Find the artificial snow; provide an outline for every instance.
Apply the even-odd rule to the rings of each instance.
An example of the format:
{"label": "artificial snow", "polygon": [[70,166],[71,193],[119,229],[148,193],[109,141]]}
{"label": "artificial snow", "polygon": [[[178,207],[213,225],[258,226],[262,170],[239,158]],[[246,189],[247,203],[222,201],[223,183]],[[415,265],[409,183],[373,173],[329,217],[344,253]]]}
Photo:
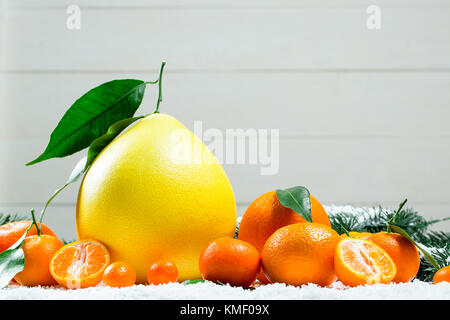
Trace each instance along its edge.
{"label": "artificial snow", "polygon": [[289,286],[282,284],[271,284],[258,287],[252,290],[224,285],[217,285],[209,282],[185,285],[177,283],[156,286],[152,285],[137,285],[125,288],[111,288],[100,285],[92,288],[72,290],[60,288],[26,287],[13,285],[0,290],[0,299],[21,299],[25,300],[34,299],[68,300],[75,299],[95,300],[100,299],[112,300],[149,299],[153,300],[164,299],[191,300],[228,300],[263,300],[267,299],[294,300],[347,300],[384,299],[388,300],[395,299],[441,299],[450,300],[450,283],[440,283],[435,285],[417,280],[409,283],[399,284],[380,284],[368,286],[361,286],[353,288],[345,287],[337,281],[331,288],[324,288],[311,284],[299,287]]}

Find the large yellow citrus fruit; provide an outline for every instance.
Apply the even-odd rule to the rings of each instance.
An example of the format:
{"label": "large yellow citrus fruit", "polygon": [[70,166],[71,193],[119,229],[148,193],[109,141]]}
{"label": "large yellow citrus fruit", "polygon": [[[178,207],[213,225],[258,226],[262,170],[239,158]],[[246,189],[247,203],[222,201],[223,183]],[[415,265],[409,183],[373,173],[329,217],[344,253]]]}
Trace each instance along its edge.
{"label": "large yellow citrus fruit", "polygon": [[162,259],[173,262],[179,269],[179,280],[200,278],[198,259],[205,246],[215,239],[225,236],[233,236],[236,224],[236,206],[233,191],[226,174],[214,156],[197,137],[173,117],[163,114],[152,114],[141,121],[110,143],[98,156],[87,173],[80,187],[77,205],[77,231],[79,239],[95,239],[105,244],[111,252],[111,261],[125,261],[135,268],[138,282],[145,283],[148,268],[155,262]]}

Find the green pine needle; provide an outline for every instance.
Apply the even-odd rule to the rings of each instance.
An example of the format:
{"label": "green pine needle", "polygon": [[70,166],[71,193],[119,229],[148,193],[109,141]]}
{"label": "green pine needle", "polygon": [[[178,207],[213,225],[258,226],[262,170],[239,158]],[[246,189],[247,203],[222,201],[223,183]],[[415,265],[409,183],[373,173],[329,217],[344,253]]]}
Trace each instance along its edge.
{"label": "green pine needle", "polygon": [[[382,231],[386,231],[386,222],[390,220],[394,215],[394,211],[380,207],[368,208],[362,208],[357,216],[353,211],[345,211],[345,207],[339,212],[337,212],[330,216],[330,221],[333,229],[339,233],[342,233],[342,227],[349,231],[364,232],[369,232],[374,233]],[[411,208],[404,208],[397,215],[395,223],[409,234],[413,234],[425,231],[430,225],[442,220],[432,220],[428,221]]]}
{"label": "green pine needle", "polygon": [[[441,268],[450,265],[450,242],[447,242],[447,244],[440,248],[435,248],[429,249],[429,253],[432,255],[440,267]],[[423,281],[430,282],[432,281],[433,277],[437,270],[433,267],[429,261],[423,257],[421,257],[421,263],[420,268],[418,274],[416,278]]]}
{"label": "green pine needle", "polygon": [[10,214],[0,213],[0,225],[3,225],[8,223],[17,221],[30,220],[29,216],[28,219],[26,216],[15,213],[16,214]]}

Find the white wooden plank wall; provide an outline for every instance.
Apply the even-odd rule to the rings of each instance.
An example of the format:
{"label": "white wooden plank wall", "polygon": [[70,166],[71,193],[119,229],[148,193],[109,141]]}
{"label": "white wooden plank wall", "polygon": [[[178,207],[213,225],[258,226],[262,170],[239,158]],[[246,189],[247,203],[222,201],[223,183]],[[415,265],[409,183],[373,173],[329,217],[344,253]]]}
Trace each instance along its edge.
{"label": "white wooden plank wall", "polygon": [[[56,159],[30,167],[23,165],[41,152],[47,143],[49,134],[70,104],[87,90],[103,82],[118,78],[154,79],[162,58],[167,60],[162,111],[173,115],[192,129],[195,120],[202,120],[204,128],[280,129],[280,170],[276,176],[261,176],[256,165],[225,165],[234,188],[240,214],[258,194],[280,187],[306,185],[324,204],[382,205],[394,208],[404,197],[408,197],[411,205],[430,218],[450,216],[450,41],[450,2],[442,0],[377,1],[382,11],[382,30],[368,30],[366,8],[373,2],[360,0],[286,1],[254,0],[245,1],[119,0],[72,1],[48,0],[3,0],[0,9],[0,211],[24,213],[31,207],[40,208],[52,192],[63,183],[81,154],[64,160]],[[77,186],[72,186],[56,198],[46,217],[65,238],[74,238],[74,208]],[[81,30],[66,29],[66,7],[73,3],[81,6]],[[148,88],[141,113],[153,110],[156,88]],[[450,222],[438,226],[450,230]]]}

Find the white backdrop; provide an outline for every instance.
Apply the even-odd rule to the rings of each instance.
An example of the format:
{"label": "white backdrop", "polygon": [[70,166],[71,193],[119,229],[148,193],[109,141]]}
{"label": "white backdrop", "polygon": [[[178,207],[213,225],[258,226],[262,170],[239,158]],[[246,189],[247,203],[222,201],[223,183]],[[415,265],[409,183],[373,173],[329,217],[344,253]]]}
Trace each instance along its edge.
{"label": "white backdrop", "polygon": [[[304,184],[324,204],[382,205],[393,208],[407,196],[410,205],[429,218],[450,216],[450,125],[450,5],[446,0],[376,1],[381,10],[381,30],[368,30],[366,8],[373,2],[361,0],[260,1],[104,0],[77,1],[47,0],[4,0],[1,9],[1,52],[0,211],[27,213],[30,207],[40,208],[53,191],[64,182],[81,153],[66,159],[55,159],[30,167],[23,166],[44,150],[50,133],[69,106],[86,91],[103,82],[120,78],[155,79],[162,59],[167,60],[161,111],[173,115],[191,129],[195,120],[202,120],[204,129],[249,128],[280,129],[280,169],[277,175],[261,176],[256,165],[229,165],[225,167],[235,191],[240,215],[252,200],[262,193],[277,188]],[[64,238],[75,238],[74,208],[78,186],[71,186],[53,202],[46,219]],[[68,30],[66,7],[75,3],[81,7],[81,30]],[[140,113],[153,111],[157,88],[148,88]],[[450,231],[450,222],[439,226]]]}

